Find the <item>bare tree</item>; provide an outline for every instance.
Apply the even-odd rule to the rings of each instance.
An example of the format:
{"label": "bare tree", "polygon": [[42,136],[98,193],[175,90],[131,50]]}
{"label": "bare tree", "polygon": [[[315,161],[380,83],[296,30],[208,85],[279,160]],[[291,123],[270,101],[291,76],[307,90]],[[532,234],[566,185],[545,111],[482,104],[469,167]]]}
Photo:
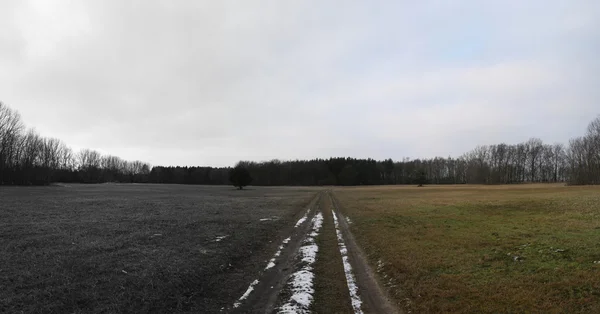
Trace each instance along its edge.
{"label": "bare tree", "polygon": [[532,138],[527,141],[526,145],[528,153],[528,158],[529,156],[528,162],[530,178],[530,182],[536,182],[538,178],[537,178],[536,174],[539,167],[539,158],[541,158],[542,151],[543,147],[543,142],[538,138]]}
{"label": "bare tree", "polygon": [[564,180],[564,173],[566,154],[565,155],[564,145],[559,143],[555,143],[552,148],[553,152],[553,182],[559,182]]}
{"label": "bare tree", "polygon": [[16,158],[18,147],[19,138],[24,129],[24,125],[18,112],[14,111],[0,101],[0,184],[3,184],[6,179],[13,181],[14,177],[7,178],[6,173],[10,170],[13,172],[17,162],[17,158]]}

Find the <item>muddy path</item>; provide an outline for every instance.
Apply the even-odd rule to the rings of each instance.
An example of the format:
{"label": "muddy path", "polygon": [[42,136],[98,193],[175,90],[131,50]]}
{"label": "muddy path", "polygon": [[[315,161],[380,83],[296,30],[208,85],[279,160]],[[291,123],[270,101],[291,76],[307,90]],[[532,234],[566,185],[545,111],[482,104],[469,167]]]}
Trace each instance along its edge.
{"label": "muddy path", "polygon": [[[335,280],[351,304],[352,310],[348,313],[402,313],[391,302],[379,284],[374,271],[370,268],[363,251],[357,244],[335,197],[331,191],[323,191],[318,193],[305,210],[301,212],[291,233],[283,235],[284,239],[269,261],[266,261],[262,271],[256,274],[254,281],[248,283],[247,290],[230,306],[221,310],[225,313],[304,313],[313,311],[313,301],[328,297],[314,292],[314,283],[318,274],[312,271],[320,265],[314,265],[315,253],[317,264],[319,254],[333,253],[329,250],[336,250],[335,254],[341,258],[334,271],[339,274],[330,280]],[[308,287],[303,288],[304,292],[295,291],[294,284],[299,275],[306,275],[307,270],[311,278]],[[337,239],[338,245],[317,248],[321,236]],[[313,246],[312,262],[306,263],[306,248]],[[319,233],[320,229],[328,234]],[[322,229],[323,220],[326,225]]]}
{"label": "muddy path", "polygon": [[334,208],[334,211],[338,218],[339,227],[345,242],[349,259],[348,260],[352,267],[356,280],[356,284],[358,287],[358,293],[362,302],[361,309],[366,313],[404,313],[394,306],[390,298],[377,280],[376,274],[369,265],[365,254],[361,248],[357,244],[351,232],[346,218],[340,209],[340,206],[334,194],[328,191],[326,196],[330,198]]}
{"label": "muddy path", "polygon": [[283,289],[288,279],[294,270],[295,260],[302,243],[311,229],[311,222],[315,215],[320,209],[321,199],[326,196],[323,192],[319,192],[315,197],[306,210],[301,212],[291,233],[287,235],[273,255],[271,259],[265,263],[263,271],[256,276],[256,280],[251,283],[245,293],[229,308],[224,310],[224,312],[235,313],[271,313],[276,312],[276,308],[280,294]]}

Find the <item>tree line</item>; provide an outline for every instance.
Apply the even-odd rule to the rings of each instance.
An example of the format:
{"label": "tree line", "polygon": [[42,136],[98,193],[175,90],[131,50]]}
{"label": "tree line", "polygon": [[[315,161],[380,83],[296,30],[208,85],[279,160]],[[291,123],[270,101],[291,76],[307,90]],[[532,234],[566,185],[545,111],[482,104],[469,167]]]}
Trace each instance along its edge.
{"label": "tree line", "polygon": [[570,140],[567,153],[568,159],[568,181],[572,184],[600,184],[600,116],[589,124],[585,135]]}
{"label": "tree line", "polygon": [[496,184],[535,183],[548,183],[563,182],[580,185],[587,184],[600,184],[600,116],[590,123],[584,136],[572,139],[567,147],[559,143],[547,144],[537,137],[518,144],[502,144],[480,146],[456,158],[450,157],[438,157],[427,159],[413,159],[405,158],[399,161],[389,159],[381,161],[370,159],[338,158],[289,161],[274,160],[265,162],[242,161],[238,164],[248,169],[253,179],[252,185],[375,185],[398,184]]}
{"label": "tree line", "polygon": [[[383,160],[347,158],[338,158],[284,161],[274,160],[261,162],[240,161],[237,166],[247,169],[252,179],[252,185],[272,186],[281,185],[300,186],[323,185],[443,184],[503,184],[545,182],[566,182],[572,184],[600,184],[600,116],[590,123],[585,134],[570,141],[567,146],[560,144],[546,144],[541,139],[533,138],[518,144],[502,144],[480,146],[458,157],[439,157],[424,159]],[[230,184],[231,167],[195,167],[151,166],[141,161],[125,161],[116,156],[104,155],[94,150],[84,149],[75,153],[64,143],[57,139],[42,137],[32,129],[26,129],[18,113],[0,102],[0,184],[48,184],[52,182],[91,183],[115,182],[162,183],[222,185]]]}
{"label": "tree line", "polygon": [[149,164],[139,161],[125,161],[118,157],[109,155],[103,155],[95,150],[85,149],[75,152],[59,139],[44,137],[40,135],[33,129],[27,129],[24,124],[19,113],[0,102],[0,185],[45,185],[53,182],[82,183],[125,182],[148,182],[148,177],[151,169]]}
{"label": "tree line", "polygon": [[[261,162],[241,161],[237,165],[248,170],[252,178],[252,185],[270,186],[285,185],[295,186],[328,185],[375,185],[400,184],[497,184],[566,182],[572,184],[600,184],[600,116],[590,124],[584,136],[571,140],[567,148],[562,144],[545,144],[541,139],[533,138],[518,144],[502,144],[480,146],[456,158],[409,159],[405,158],[399,161],[388,159],[381,161],[371,159],[337,158],[287,161],[274,160]],[[231,168],[191,167],[153,167],[150,176],[150,182],[161,183],[206,184],[229,184],[228,174]]]}

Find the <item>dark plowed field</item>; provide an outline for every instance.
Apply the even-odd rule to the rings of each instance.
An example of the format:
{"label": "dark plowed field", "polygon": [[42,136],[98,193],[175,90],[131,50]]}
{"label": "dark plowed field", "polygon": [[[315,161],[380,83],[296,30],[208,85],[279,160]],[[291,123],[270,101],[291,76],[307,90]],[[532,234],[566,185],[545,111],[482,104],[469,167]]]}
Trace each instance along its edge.
{"label": "dark plowed field", "polygon": [[315,197],[317,190],[298,188],[256,188],[240,191],[227,187],[215,187],[168,185],[133,185],[106,184],[102,185],[59,185],[47,187],[0,187],[0,312],[51,313],[115,313],[148,312],[152,313],[217,312],[231,305],[246,289],[247,285],[265,265],[285,235],[290,233],[298,216]]}

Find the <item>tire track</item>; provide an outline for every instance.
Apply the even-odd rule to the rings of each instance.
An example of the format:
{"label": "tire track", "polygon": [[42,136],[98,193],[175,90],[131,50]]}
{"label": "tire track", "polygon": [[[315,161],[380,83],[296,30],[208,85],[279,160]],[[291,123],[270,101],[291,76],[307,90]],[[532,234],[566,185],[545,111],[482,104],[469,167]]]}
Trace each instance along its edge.
{"label": "tire track", "polygon": [[352,267],[349,262],[348,252],[339,225],[337,216],[334,210],[332,209],[332,213],[340,252],[342,259],[347,285],[349,292],[352,306],[355,314],[363,314],[362,307],[361,309],[362,301],[358,293],[358,288],[355,277],[353,273]]}
{"label": "tire track", "polygon": [[310,313],[310,308],[314,298],[314,266],[319,249],[315,239],[318,236],[323,223],[323,213],[316,213],[311,222],[312,230],[305,239],[302,246],[299,251],[300,255],[300,269],[293,273],[289,281],[288,286],[291,294],[287,300],[282,306],[278,308],[277,313],[285,314],[304,313]]}
{"label": "tire track", "polygon": [[[335,232],[335,238],[331,238],[334,246],[328,246],[327,251],[318,254],[331,254],[330,250],[340,251],[335,253],[337,259],[341,258],[340,270],[337,277],[325,276],[330,280],[334,280],[340,288],[336,293],[345,293],[350,302],[351,308],[354,314],[373,313],[402,313],[391,302],[377,282],[375,273],[370,269],[364,254],[353,238],[348,226],[348,220],[341,212],[335,196],[332,192],[326,191],[317,194],[306,210],[294,226],[290,226],[291,235],[285,238],[265,267],[232,307],[222,310],[234,313],[311,313],[313,301],[319,300],[325,309],[330,309],[337,300],[330,301],[328,296],[332,293],[315,294],[315,284],[318,280],[315,271],[318,262],[316,258],[319,248],[316,239],[320,232],[329,209],[333,218],[333,227],[323,228],[323,232]],[[322,196],[327,197],[328,202],[323,201]],[[328,224],[332,223],[330,218],[326,218]],[[341,282],[345,279],[345,285]]]}
{"label": "tire track", "polygon": [[236,313],[272,313],[275,309],[280,293],[291,273],[292,273],[296,255],[302,245],[303,241],[313,225],[305,222],[313,220],[316,213],[319,209],[319,203],[323,193],[319,192],[311,202],[306,210],[294,226],[291,226],[291,234],[283,240],[271,259],[267,263],[264,269],[257,274],[257,279],[250,283],[247,289],[242,296],[237,299],[230,307],[222,310],[223,312]]}
{"label": "tire track", "polygon": [[[397,314],[402,312],[394,306],[385,292],[378,283],[375,273],[370,267],[363,251],[357,244],[348,227],[348,222],[346,218],[339,209],[339,204],[333,193],[327,191],[327,194],[331,201],[333,214],[337,219],[340,234],[344,242],[346,250],[346,261],[353,271],[350,273],[355,276],[356,296],[360,295],[360,305],[359,310],[368,313],[392,313]],[[353,299],[353,307],[356,313],[361,313],[356,311],[355,303],[359,303]],[[349,292],[352,298],[352,287]],[[350,280],[347,279],[350,288]]]}
{"label": "tire track", "polygon": [[324,198],[322,204],[323,215],[324,217],[323,228],[319,237],[318,242],[320,251],[315,266],[315,292],[316,296],[313,305],[311,309],[316,313],[352,313],[354,312],[348,290],[342,257],[340,253],[331,204],[329,198]]}

